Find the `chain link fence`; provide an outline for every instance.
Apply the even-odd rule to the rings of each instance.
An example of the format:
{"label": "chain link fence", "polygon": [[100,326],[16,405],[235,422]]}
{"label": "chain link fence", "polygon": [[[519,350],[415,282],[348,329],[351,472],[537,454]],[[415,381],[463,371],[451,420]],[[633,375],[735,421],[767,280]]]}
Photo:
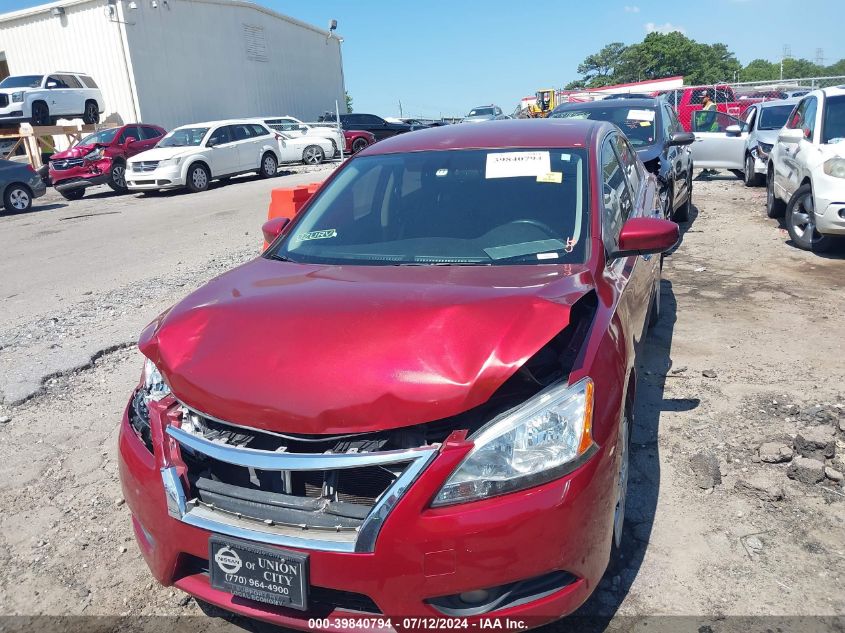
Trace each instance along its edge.
{"label": "chain link fence", "polygon": [[[710,117],[706,117],[698,113],[705,109],[705,95],[709,96],[717,111],[736,119],[743,119],[746,111],[752,104],[764,101],[786,99],[802,96],[813,90],[834,86],[845,86],[845,76],[829,76],[750,82],[721,83],[709,85],[687,86],[658,93],[676,108],[681,125],[688,131],[695,131],[701,129],[700,125],[711,125]],[[728,120],[724,115],[718,118]]]}

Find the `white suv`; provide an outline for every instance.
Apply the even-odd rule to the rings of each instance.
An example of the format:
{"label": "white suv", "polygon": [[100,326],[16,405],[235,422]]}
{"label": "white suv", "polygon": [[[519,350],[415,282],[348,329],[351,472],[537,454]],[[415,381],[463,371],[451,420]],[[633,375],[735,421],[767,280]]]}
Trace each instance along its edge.
{"label": "white suv", "polygon": [[785,215],[785,224],[793,243],[802,249],[820,252],[830,248],[834,235],[845,235],[845,87],[816,90],[803,97],[780,132],[769,158],[767,173],[767,215],[772,218]]}
{"label": "white suv", "polygon": [[136,155],[127,162],[126,181],[128,189],[138,191],[167,189],[184,187],[193,192],[205,191],[213,179],[222,179],[249,172],[256,172],[265,179],[276,175],[280,160],[278,135],[260,123],[246,120],[230,120],[193,124],[176,128],[159,141],[156,147]]}
{"label": "white suv", "polygon": [[94,80],[87,74],[72,72],[57,72],[46,75],[15,75],[7,77],[0,83],[0,124],[27,122],[40,126],[54,125],[58,118],[82,118],[85,124],[99,123],[100,115],[104,110],[104,101],[100,90]]}

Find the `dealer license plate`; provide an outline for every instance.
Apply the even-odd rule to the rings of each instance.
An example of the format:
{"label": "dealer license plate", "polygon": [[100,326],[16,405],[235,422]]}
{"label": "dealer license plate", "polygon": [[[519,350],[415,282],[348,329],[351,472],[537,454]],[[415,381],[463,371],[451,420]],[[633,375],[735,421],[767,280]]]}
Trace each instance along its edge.
{"label": "dealer license plate", "polygon": [[212,536],[209,540],[209,567],[212,587],[249,599],[306,611],[308,605],[308,554],[262,546],[249,542],[226,537]]}

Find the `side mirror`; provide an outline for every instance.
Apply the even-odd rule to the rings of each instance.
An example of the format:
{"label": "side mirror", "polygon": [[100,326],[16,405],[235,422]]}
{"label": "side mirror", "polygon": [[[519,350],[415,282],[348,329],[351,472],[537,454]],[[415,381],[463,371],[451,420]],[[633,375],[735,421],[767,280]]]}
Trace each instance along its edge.
{"label": "side mirror", "polygon": [[211,148],[213,148],[217,143],[212,139],[211,139],[206,143],[206,147]]}
{"label": "side mirror", "polygon": [[670,146],[683,146],[691,144],[695,141],[695,134],[688,132],[679,132],[671,134],[668,144]]}
{"label": "side mirror", "polygon": [[650,218],[640,217],[630,219],[624,224],[620,233],[617,250],[610,255],[612,259],[637,255],[658,254],[669,250],[678,242],[680,234],[678,225],[671,221],[659,218]]}
{"label": "side mirror", "polygon": [[136,142],[138,140],[134,137],[130,136],[125,139],[125,140],[123,144],[126,148],[127,147],[131,144]]}
{"label": "side mirror", "polygon": [[266,221],[262,226],[262,232],[267,245],[271,244],[283,231],[290,221],[289,218],[279,217]]}
{"label": "side mirror", "polygon": [[799,128],[783,128],[778,135],[778,140],[783,143],[788,144],[794,144],[798,143],[805,138],[803,130]]}
{"label": "side mirror", "polygon": [[741,135],[742,128],[737,124],[733,124],[726,127],[725,132],[727,136],[732,137],[737,137]]}

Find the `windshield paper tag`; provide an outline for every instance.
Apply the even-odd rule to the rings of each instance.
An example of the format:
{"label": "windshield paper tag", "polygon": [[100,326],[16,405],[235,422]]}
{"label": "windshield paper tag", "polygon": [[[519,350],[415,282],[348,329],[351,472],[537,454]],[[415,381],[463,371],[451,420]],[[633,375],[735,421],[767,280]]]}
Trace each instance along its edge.
{"label": "windshield paper tag", "polygon": [[533,152],[511,152],[487,154],[485,179],[519,177],[536,177],[550,173],[550,155],[548,151],[537,151]]}
{"label": "windshield paper tag", "polygon": [[633,121],[653,121],[655,117],[655,112],[652,110],[639,110],[633,109],[628,111],[627,119]]}
{"label": "windshield paper tag", "polygon": [[302,241],[333,238],[337,236],[336,229],[329,229],[325,230],[322,230],[307,232],[300,235],[296,237],[297,240]]}
{"label": "windshield paper tag", "polygon": [[549,173],[538,175],[536,178],[537,182],[548,183],[555,183],[559,184],[562,183],[563,176],[562,172],[549,172]]}

